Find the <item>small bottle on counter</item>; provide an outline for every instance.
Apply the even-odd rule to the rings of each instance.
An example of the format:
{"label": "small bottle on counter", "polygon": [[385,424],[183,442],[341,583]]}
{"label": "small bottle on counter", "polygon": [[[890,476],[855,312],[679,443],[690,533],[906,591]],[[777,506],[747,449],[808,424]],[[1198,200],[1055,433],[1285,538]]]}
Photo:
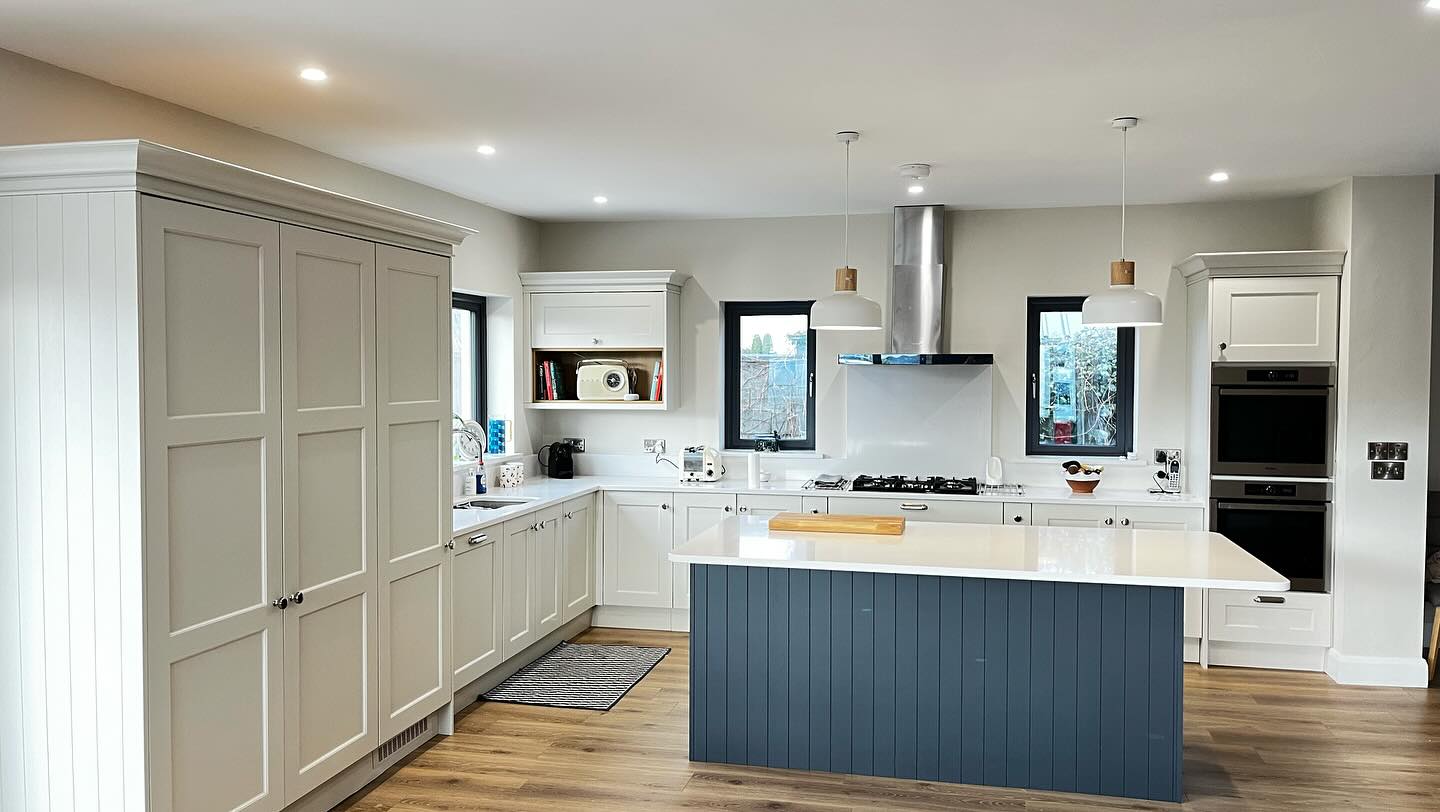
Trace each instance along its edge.
{"label": "small bottle on counter", "polygon": [[473,471],[473,492],[476,494],[485,494],[487,490],[485,469],[483,459],[483,454],[477,458]]}

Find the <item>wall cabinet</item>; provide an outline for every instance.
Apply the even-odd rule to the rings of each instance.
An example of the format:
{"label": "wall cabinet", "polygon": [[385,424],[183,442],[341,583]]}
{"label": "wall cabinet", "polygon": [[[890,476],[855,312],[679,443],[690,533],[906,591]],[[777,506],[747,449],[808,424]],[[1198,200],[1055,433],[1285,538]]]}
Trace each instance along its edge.
{"label": "wall cabinet", "polygon": [[[674,545],[678,546],[704,531],[713,527],[724,519],[737,514],[737,501],[746,497],[723,493],[681,492],[674,494],[675,518]],[[672,606],[676,609],[688,609],[690,596],[689,564],[672,564]]]}
{"label": "wall cabinet", "polygon": [[595,497],[591,495],[565,502],[562,507],[560,531],[562,555],[561,567],[563,612],[562,622],[568,622],[596,605],[597,588],[596,584],[597,566]]}
{"label": "wall cabinet", "polygon": [[598,292],[578,293],[538,292],[529,296],[530,336],[532,348],[555,349],[644,349],[664,346],[666,337],[667,298],[664,291],[642,292]]}
{"label": "wall cabinet", "polygon": [[[0,500],[17,515],[73,517],[21,529],[28,554],[17,560],[18,627],[46,630],[19,641],[18,661],[38,664],[18,681],[0,678],[0,705],[35,709],[18,747],[0,751],[7,808],[280,809],[363,759],[388,737],[450,702],[448,529],[449,327],[450,252],[468,230],[150,143],[131,140],[0,149],[0,244],[8,248],[0,285],[19,370],[0,402],[26,404],[0,430],[15,449],[15,470],[47,472],[42,488],[0,476]],[[33,675],[65,674],[62,698]]]}
{"label": "wall cabinet", "polygon": [[667,560],[675,539],[673,495],[666,493],[607,491],[604,498],[604,603],[610,605],[670,609],[673,604],[673,565]]}
{"label": "wall cabinet", "polygon": [[1239,362],[1335,362],[1338,356],[1339,278],[1335,276],[1314,277],[1242,278],[1224,278],[1213,280],[1211,294],[1211,360]]}
{"label": "wall cabinet", "polygon": [[505,589],[503,555],[503,524],[463,535],[455,539],[451,570],[451,662],[453,666],[452,684],[457,690],[502,663],[504,657],[501,618],[500,613]]}

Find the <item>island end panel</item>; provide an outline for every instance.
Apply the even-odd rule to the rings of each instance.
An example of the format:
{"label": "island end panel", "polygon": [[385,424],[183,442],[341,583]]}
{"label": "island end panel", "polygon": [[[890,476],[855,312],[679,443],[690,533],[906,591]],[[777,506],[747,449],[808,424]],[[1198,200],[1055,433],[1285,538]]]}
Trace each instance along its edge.
{"label": "island end panel", "polygon": [[1180,588],[846,572],[718,565],[691,565],[690,759],[700,761],[1098,794],[1166,801],[1181,800],[1183,672],[1182,592]]}

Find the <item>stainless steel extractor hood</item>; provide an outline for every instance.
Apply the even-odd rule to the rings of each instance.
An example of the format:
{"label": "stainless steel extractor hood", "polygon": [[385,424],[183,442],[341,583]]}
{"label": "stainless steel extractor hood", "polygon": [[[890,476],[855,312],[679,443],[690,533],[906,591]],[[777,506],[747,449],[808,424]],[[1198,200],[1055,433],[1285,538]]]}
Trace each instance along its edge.
{"label": "stainless steel extractor hood", "polygon": [[886,350],[883,354],[845,354],[838,357],[841,364],[930,365],[993,364],[992,354],[960,354],[947,352],[944,304],[946,297],[944,210],[942,205],[895,207],[892,236],[893,256],[888,288],[889,315],[885,330]]}

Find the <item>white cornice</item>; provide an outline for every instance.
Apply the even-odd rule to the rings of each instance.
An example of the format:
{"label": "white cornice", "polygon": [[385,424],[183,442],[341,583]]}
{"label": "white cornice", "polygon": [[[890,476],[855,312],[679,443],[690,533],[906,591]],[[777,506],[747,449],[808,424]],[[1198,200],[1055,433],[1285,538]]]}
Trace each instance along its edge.
{"label": "white cornice", "polygon": [[519,274],[523,287],[533,290],[568,291],[593,291],[598,289],[622,291],[644,291],[669,290],[678,292],[689,278],[688,274],[672,270],[622,270],[618,271],[581,271],[529,272]]}
{"label": "white cornice", "polygon": [[0,147],[0,195],[106,191],[133,191],[152,194],[448,255],[473,229],[382,205],[200,155],[141,140],[120,140]]}
{"label": "white cornice", "polygon": [[1223,277],[1342,275],[1346,254],[1346,250],[1300,250],[1296,251],[1265,251],[1196,253],[1173,266],[1190,282],[1202,279]]}

